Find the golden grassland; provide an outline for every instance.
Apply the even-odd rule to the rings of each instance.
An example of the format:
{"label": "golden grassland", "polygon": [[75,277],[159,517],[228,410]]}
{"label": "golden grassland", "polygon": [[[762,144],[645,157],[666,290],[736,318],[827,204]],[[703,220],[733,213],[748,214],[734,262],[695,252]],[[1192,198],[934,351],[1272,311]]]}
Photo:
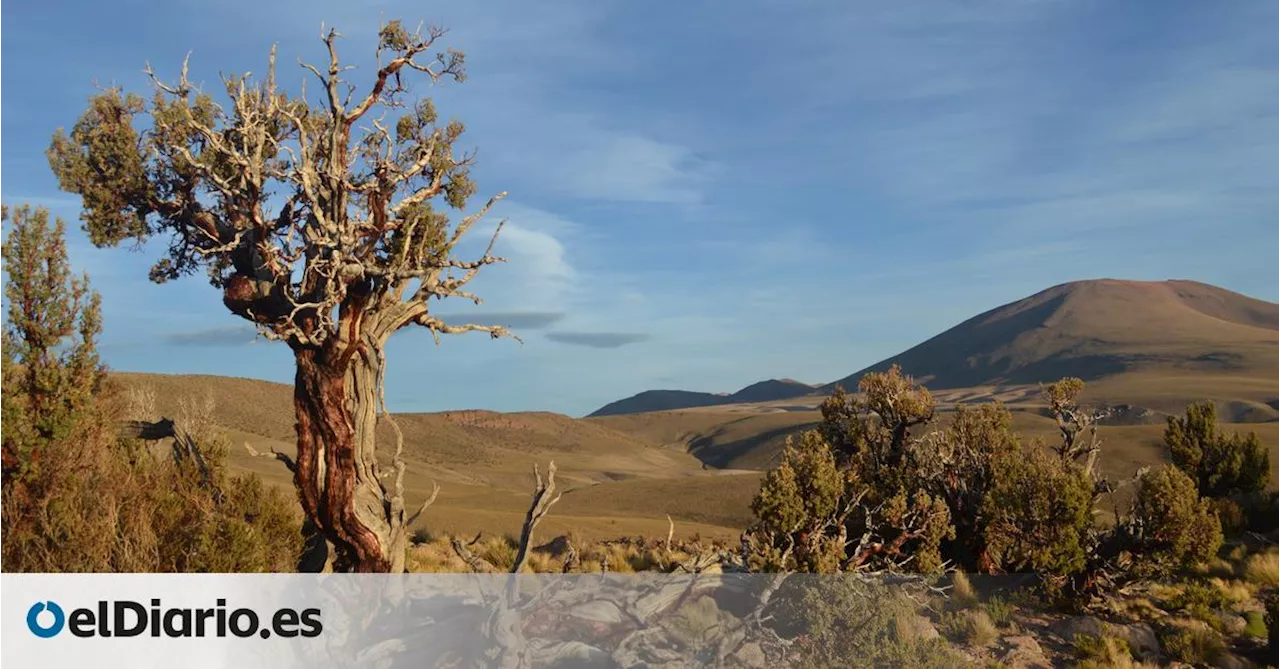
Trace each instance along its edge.
{"label": "golden grassland", "polygon": [[[770,403],[580,419],[544,412],[502,414],[488,411],[459,411],[397,415],[406,443],[408,501],[411,506],[427,497],[435,483],[441,487],[438,499],[417,522],[434,533],[499,536],[517,531],[528,505],[533,466],[555,461],[562,499],[539,528],[539,535],[550,537],[575,531],[586,540],[594,541],[629,536],[666,537],[670,518],[678,535],[734,540],[751,519],[749,504],[759,485],[760,472],[773,464],[789,436],[815,425],[821,418],[815,407],[792,402],[785,409]],[[281,384],[239,378],[116,373],[125,390],[149,387],[155,391],[155,412],[180,417],[183,402],[213,397],[214,423],[230,438],[230,468],[255,473],[271,484],[291,488],[289,473],[274,459],[250,456],[246,443],[258,451],[293,453],[292,389]],[[1131,374],[1089,387],[1092,400],[1146,406],[1164,401],[1171,410],[1199,396],[1231,403],[1231,398],[1265,393],[1264,381],[1254,378],[1228,377],[1217,378]],[[1163,421],[1148,424],[1103,426],[1099,431],[1104,441],[1103,473],[1114,481],[1167,460],[1162,445]],[[1013,410],[1014,426],[1027,439],[1055,440],[1058,431],[1052,420],[1038,413],[1039,401],[1033,386],[945,390],[936,393],[943,415],[958,402],[1002,400]],[[1280,424],[1272,423],[1225,423],[1224,429],[1257,432],[1273,454],[1280,448]],[[1259,403],[1254,416],[1266,417],[1269,406]]]}

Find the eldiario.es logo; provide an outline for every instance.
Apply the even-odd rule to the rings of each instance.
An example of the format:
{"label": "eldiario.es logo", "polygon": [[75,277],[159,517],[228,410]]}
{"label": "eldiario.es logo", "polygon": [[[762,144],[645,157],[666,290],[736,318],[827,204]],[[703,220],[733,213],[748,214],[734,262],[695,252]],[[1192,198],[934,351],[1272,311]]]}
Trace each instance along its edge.
{"label": "eldiario.es logo", "polygon": [[322,633],[321,610],[314,608],[302,609],[283,608],[273,612],[268,625],[263,626],[256,611],[244,608],[227,611],[225,599],[217,599],[214,608],[162,608],[160,599],[152,599],[149,607],[133,600],[97,601],[95,608],[76,608],[65,614],[62,607],[53,601],[37,602],[28,609],[26,623],[33,635],[42,638],[52,638],[65,628],[76,637],[138,637],[149,631],[151,637],[190,638],[234,636],[244,638],[255,636],[265,639],[275,636],[286,637],[315,637]]}

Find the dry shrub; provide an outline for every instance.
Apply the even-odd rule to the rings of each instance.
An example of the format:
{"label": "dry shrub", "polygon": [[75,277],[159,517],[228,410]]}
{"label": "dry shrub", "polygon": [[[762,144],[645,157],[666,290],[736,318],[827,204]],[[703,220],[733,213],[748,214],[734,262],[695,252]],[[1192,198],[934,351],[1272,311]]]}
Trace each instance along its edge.
{"label": "dry shrub", "polygon": [[987,612],[981,611],[969,611],[966,640],[975,647],[987,647],[994,643],[999,637],[998,629]]}
{"label": "dry shrub", "polygon": [[440,536],[412,546],[407,550],[406,566],[407,570],[414,573],[460,573],[468,571],[466,565],[456,554],[453,550],[448,536]]}
{"label": "dry shrub", "polygon": [[203,397],[197,398],[187,396],[180,398],[176,423],[179,428],[184,430],[199,442],[206,442],[216,438],[216,401],[211,389],[207,389]]}
{"label": "dry shrub", "polygon": [[942,634],[954,641],[964,643],[977,648],[985,648],[994,643],[999,637],[998,629],[985,610],[970,610],[944,613],[940,620],[940,625]]}
{"label": "dry shrub", "polygon": [[124,418],[131,420],[146,421],[155,420],[159,415],[156,402],[157,396],[155,388],[149,384],[141,384],[129,388],[125,395],[125,403]]}
{"label": "dry shrub", "polygon": [[643,538],[623,538],[586,545],[574,544],[579,552],[580,562],[575,571],[588,572],[599,572],[604,567],[607,571],[624,573],[654,571],[670,571],[675,565],[704,550],[701,546],[693,542],[674,542],[669,549],[664,540],[650,540]]}
{"label": "dry shrub", "polygon": [[1220,634],[1213,630],[1203,627],[1183,627],[1171,629],[1161,637],[1161,644],[1166,654],[1176,660],[1197,666],[1205,666],[1213,663],[1221,657],[1225,651],[1225,644]]}
{"label": "dry shrub", "polygon": [[502,571],[507,571],[514,565],[518,548],[518,542],[507,536],[501,537],[491,537],[484,540],[472,550],[475,555],[485,560]]}
{"label": "dry shrub", "polygon": [[713,598],[705,596],[693,600],[679,607],[665,627],[671,633],[675,640],[687,648],[703,646],[715,640],[718,629],[724,626],[723,614]]}
{"label": "dry shrub", "polygon": [[1198,569],[1192,569],[1193,572],[1225,579],[1235,577],[1238,573],[1236,565],[1232,560],[1220,557],[1216,557],[1203,565]]}
{"label": "dry shrub", "polygon": [[546,553],[536,552],[530,552],[525,563],[524,571],[531,573],[557,573],[562,571],[563,564]]}
{"label": "dry shrub", "polygon": [[107,391],[90,414],[82,417],[69,437],[47,444],[42,453],[42,465],[33,477],[5,487],[3,559],[7,571],[28,572],[285,572],[294,570],[301,547],[300,518],[295,504],[281,492],[267,487],[253,475],[227,476],[224,471],[225,450],[206,444],[203,450],[214,478],[208,481],[190,462],[180,466],[168,458],[153,456],[140,442],[118,439],[113,428],[121,411],[118,395]]}

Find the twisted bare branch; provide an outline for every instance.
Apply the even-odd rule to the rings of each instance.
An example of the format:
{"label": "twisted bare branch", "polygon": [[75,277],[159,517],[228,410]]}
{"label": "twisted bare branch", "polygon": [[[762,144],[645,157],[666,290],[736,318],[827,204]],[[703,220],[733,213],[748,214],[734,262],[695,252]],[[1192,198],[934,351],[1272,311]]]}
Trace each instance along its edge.
{"label": "twisted bare branch", "polygon": [[534,466],[535,486],[530,507],[527,513],[522,527],[517,555],[509,572],[518,573],[522,571],[526,562],[534,529],[555,503],[559,501],[561,495],[551,496],[555,491],[555,465],[552,461],[548,467],[546,480],[544,480],[536,464]]}

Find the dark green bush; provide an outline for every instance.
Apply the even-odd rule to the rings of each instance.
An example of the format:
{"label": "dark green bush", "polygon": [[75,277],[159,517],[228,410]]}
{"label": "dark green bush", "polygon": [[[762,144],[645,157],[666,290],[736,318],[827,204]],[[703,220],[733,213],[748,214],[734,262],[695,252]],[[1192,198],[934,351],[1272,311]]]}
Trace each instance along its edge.
{"label": "dark green bush", "polygon": [[779,465],[767,473],[751,507],[758,520],[750,532],[755,548],[752,567],[765,571],[794,571],[828,573],[839,571],[845,556],[845,549],[840,539],[852,510],[849,497],[854,483],[852,473],[838,467],[834,451],[817,431],[807,431],[797,440],[789,440]]}
{"label": "dark green bush", "polygon": [[894,448],[881,443],[865,444],[865,450],[843,450],[834,449],[822,430],[809,430],[795,440],[789,440],[779,465],[767,473],[751,507],[758,521],[748,530],[751,567],[767,571],[781,570],[826,573],[861,568],[902,568],[919,572],[933,572],[942,565],[941,542],[954,535],[946,505],[923,489],[902,487],[902,479],[911,474],[907,469],[890,474],[880,459]]}
{"label": "dark green bush", "polygon": [[1189,406],[1182,417],[1169,417],[1163,439],[1174,464],[1194,479],[1201,496],[1220,498],[1255,493],[1264,489],[1269,481],[1271,469],[1267,452],[1255,433],[1241,434],[1224,432],[1218,429],[1215,405],[1210,401]]}
{"label": "dark green bush", "polygon": [[1093,482],[1078,469],[1041,449],[1022,454],[1010,454],[993,461],[995,483],[980,512],[987,520],[987,546],[993,562],[1005,571],[1021,571],[1060,576],[1076,573],[1085,568],[1089,545],[1089,531],[1093,527],[1092,510]]}
{"label": "dark green bush", "polygon": [[1254,494],[1244,496],[1241,504],[1247,529],[1256,532],[1265,534],[1276,530],[1276,520],[1280,513],[1280,494],[1274,491],[1260,491]]}
{"label": "dark green bush", "polygon": [[1218,517],[1212,511],[1208,502],[1198,496],[1194,481],[1178,468],[1167,466],[1147,473],[1140,479],[1132,516],[1124,521],[1123,528],[1134,538],[1133,550],[1137,572],[1145,576],[1168,576],[1208,561],[1215,556],[1224,541]]}

